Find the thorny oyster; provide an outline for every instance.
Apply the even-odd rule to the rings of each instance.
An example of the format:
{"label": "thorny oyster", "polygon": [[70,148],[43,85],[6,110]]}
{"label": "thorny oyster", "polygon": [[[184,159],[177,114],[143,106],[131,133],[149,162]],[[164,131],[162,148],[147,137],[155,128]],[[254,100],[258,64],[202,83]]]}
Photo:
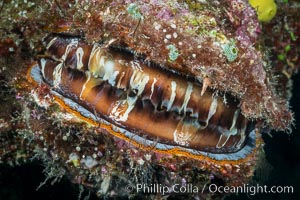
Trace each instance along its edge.
{"label": "thorny oyster", "polygon": [[[155,183],[165,185],[184,184],[182,180],[199,186],[222,180],[224,185],[238,185],[249,180],[261,155],[262,142],[260,134],[264,128],[287,130],[292,122],[292,115],[288,108],[287,91],[290,75],[296,72],[299,62],[297,55],[298,47],[284,54],[287,65],[270,65],[277,62],[269,59],[264,43],[269,41],[261,39],[263,29],[271,29],[271,25],[262,27],[259,23],[254,9],[245,0],[207,1],[158,1],[154,0],[132,1],[99,1],[52,2],[3,2],[1,6],[2,34],[0,54],[8,57],[0,59],[6,68],[1,74],[4,102],[16,102],[1,110],[1,161],[16,163],[20,157],[26,160],[32,156],[41,159],[46,163],[50,178],[68,175],[72,181],[92,189],[104,197],[144,195],[151,198],[162,194],[144,194],[127,191],[124,185],[149,184]],[[297,44],[298,23],[288,20],[278,12],[277,22],[284,21],[290,44]],[[211,194],[206,191],[202,193],[182,195],[216,198],[221,194]],[[20,154],[20,149],[24,149],[26,153]],[[275,72],[279,77],[277,82]]]}

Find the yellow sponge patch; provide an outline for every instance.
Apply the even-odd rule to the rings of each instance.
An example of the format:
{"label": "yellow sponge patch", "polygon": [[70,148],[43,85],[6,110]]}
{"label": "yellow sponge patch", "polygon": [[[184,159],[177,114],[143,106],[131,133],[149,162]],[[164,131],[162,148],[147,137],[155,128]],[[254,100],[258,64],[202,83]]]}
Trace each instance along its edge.
{"label": "yellow sponge patch", "polygon": [[252,7],[256,9],[259,21],[264,22],[269,22],[276,14],[277,10],[277,6],[274,0],[249,0],[249,4],[250,3]]}

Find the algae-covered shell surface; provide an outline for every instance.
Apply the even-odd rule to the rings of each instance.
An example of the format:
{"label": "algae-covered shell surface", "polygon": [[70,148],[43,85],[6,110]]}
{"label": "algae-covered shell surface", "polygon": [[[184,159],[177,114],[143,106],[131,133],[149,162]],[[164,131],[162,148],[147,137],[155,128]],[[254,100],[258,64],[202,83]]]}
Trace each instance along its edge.
{"label": "algae-covered shell surface", "polygon": [[[208,185],[216,185],[230,187],[245,185],[251,182],[255,171],[265,166],[263,138],[273,130],[290,132],[294,121],[293,114],[289,106],[292,85],[291,76],[297,73],[299,65],[299,23],[296,19],[299,14],[299,2],[278,2],[276,13],[262,21],[261,13],[271,6],[253,1],[240,0],[210,1],[183,1],[179,0],[161,1],[152,0],[66,1],[51,1],[4,1],[0,3],[0,23],[1,102],[4,106],[0,108],[0,162],[15,165],[36,160],[44,164],[47,177],[39,188],[51,180],[53,184],[65,177],[80,187],[80,196],[85,189],[100,198],[129,198],[138,199],[181,198],[220,199],[229,194],[211,192]],[[272,9],[276,9],[276,3],[270,0]]]}

